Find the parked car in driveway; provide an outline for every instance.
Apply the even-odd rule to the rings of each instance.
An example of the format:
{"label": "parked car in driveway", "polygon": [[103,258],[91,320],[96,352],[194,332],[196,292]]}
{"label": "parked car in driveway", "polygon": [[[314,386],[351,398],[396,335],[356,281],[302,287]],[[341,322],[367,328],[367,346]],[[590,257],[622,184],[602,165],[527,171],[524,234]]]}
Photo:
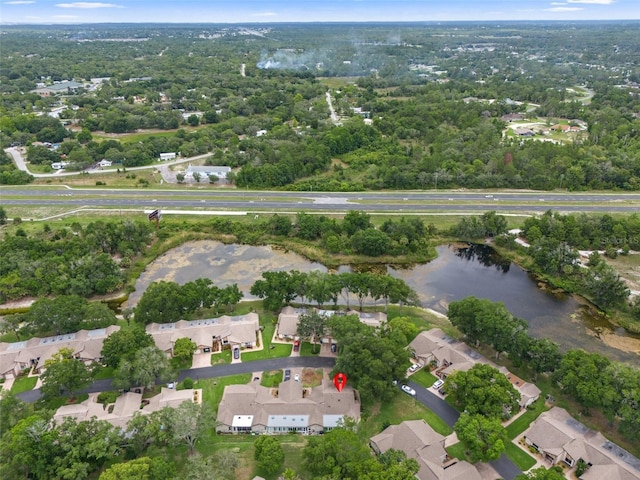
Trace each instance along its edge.
{"label": "parked car in driveway", "polygon": [[300,342],[297,340],[296,340],[293,345],[293,350],[294,352],[298,352],[300,347]]}
{"label": "parked car in driveway", "polygon": [[295,374],[294,379],[294,381],[299,382],[300,380],[299,374]]}
{"label": "parked car in driveway", "polygon": [[414,389],[407,385],[402,385],[401,387],[402,391],[412,396],[416,396],[416,392]]}
{"label": "parked car in driveway", "polygon": [[418,364],[412,364],[409,370],[410,373],[414,373],[416,371],[420,369],[420,365]]}
{"label": "parked car in driveway", "polygon": [[240,351],[239,347],[234,347],[233,352],[233,358],[235,359],[239,359],[240,357]]}
{"label": "parked car in driveway", "polygon": [[444,382],[442,379],[438,379],[432,386],[433,389],[438,390],[443,386]]}
{"label": "parked car in driveway", "polygon": [[284,374],[284,381],[289,381],[291,378],[291,370],[289,369],[285,369]]}

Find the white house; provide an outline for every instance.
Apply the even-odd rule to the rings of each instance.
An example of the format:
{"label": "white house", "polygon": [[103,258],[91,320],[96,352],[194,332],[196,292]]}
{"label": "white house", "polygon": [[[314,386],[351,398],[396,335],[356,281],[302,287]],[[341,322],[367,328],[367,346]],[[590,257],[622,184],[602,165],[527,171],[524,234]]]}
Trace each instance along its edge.
{"label": "white house", "polygon": [[176,154],[175,152],[168,152],[166,153],[160,153],[160,155],[158,161],[166,161],[175,159],[177,155]]}
{"label": "white house", "polygon": [[108,167],[112,166],[112,162],[105,159],[102,159],[98,164],[99,167]]}

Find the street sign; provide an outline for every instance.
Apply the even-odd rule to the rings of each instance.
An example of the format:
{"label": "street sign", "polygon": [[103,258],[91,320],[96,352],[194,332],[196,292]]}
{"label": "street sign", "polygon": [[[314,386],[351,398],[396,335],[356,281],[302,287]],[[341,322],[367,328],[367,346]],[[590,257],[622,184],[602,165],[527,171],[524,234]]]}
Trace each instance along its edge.
{"label": "street sign", "polygon": [[148,217],[149,221],[155,220],[159,220],[160,216],[160,210],[155,210],[149,214],[148,213]]}

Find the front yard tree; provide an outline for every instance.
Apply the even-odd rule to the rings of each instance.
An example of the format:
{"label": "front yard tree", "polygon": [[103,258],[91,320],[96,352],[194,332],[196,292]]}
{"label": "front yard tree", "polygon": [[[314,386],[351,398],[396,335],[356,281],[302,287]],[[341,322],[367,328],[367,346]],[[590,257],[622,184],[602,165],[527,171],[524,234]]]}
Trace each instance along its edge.
{"label": "front yard tree", "polygon": [[208,404],[202,404],[189,401],[185,401],[175,408],[171,409],[168,413],[170,420],[170,430],[172,434],[174,444],[187,444],[190,454],[194,453],[197,441],[205,435],[214,430],[217,425],[214,414],[210,409]]}
{"label": "front yard tree", "polygon": [[104,341],[101,353],[104,364],[109,367],[117,368],[123,359],[127,359],[131,360],[137,351],[141,349],[155,344],[152,336],[146,333],[144,329],[136,325],[136,326],[124,329],[124,328],[110,334]]}
{"label": "front yard tree", "polygon": [[168,359],[164,352],[155,346],[148,346],[136,352],[132,359],[126,359],[121,362],[115,374],[114,385],[118,388],[142,387],[149,388],[153,386],[157,379],[166,380],[170,378],[172,374]]}
{"label": "front yard tree", "polygon": [[278,439],[272,436],[259,436],[254,443],[254,457],[258,462],[258,467],[266,473],[270,475],[275,474],[283,466],[285,454],[283,449]]}
{"label": "front yard tree", "polygon": [[445,382],[444,388],[459,409],[467,412],[472,415],[477,414],[492,418],[507,418],[518,411],[520,395],[502,372],[487,364],[476,364],[467,371],[457,371],[448,376]]}
{"label": "front yard tree", "polygon": [[320,346],[321,337],[325,334],[327,329],[326,322],[326,317],[322,315],[316,310],[312,310],[307,313],[300,315],[297,332],[303,338],[307,338],[312,343],[314,352],[316,345]]}
{"label": "front yard tree", "polygon": [[370,327],[359,327],[360,323],[357,317],[341,317],[338,323],[343,324],[339,329],[332,328],[332,334],[341,346],[341,354],[338,358],[333,373],[342,372],[348,376],[350,382],[358,389],[364,401],[369,401],[374,399],[388,400],[397,392],[390,381],[404,378],[409,360],[409,353],[402,344],[397,343],[391,338],[376,332]]}
{"label": "front yard tree", "polygon": [[174,345],[173,350],[173,356],[182,360],[185,361],[192,359],[194,354],[197,349],[197,345],[187,337],[177,339]]}
{"label": "front yard tree", "polygon": [[488,418],[482,415],[471,415],[467,413],[463,413],[453,427],[460,441],[464,446],[469,455],[471,462],[475,463],[480,461],[485,462],[495,460],[500,457],[506,446],[509,441],[507,432],[498,418]]}
{"label": "front yard tree", "polygon": [[217,294],[214,300],[216,308],[219,311],[222,306],[227,312],[231,312],[244,296],[243,292],[238,287],[237,283],[218,289]]}
{"label": "front yard tree", "polygon": [[80,360],[74,358],[72,349],[67,348],[63,348],[50,359],[46,360],[44,365],[45,370],[41,375],[42,384],[41,391],[46,398],[54,398],[66,393],[72,395],[79,390],[91,383],[93,378],[91,370]]}

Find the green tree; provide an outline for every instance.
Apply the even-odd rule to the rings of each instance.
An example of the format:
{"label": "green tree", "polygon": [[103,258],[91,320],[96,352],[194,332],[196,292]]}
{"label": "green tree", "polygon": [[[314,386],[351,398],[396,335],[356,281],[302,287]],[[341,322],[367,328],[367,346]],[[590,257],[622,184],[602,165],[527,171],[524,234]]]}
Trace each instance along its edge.
{"label": "green tree", "polygon": [[21,420],[27,417],[32,410],[31,406],[18,398],[10,391],[5,390],[0,393],[0,439],[3,434],[11,429]]}
{"label": "green tree", "polygon": [[[396,343],[393,339],[376,332],[371,328],[366,326],[363,328],[352,324],[356,323],[362,325],[356,317],[342,317],[331,324],[332,335],[337,340],[341,347],[341,353],[331,374],[342,372],[346,374],[350,381],[360,392],[363,401],[371,401],[375,399],[383,401],[390,399],[397,391],[392,385],[391,380],[404,378],[409,363],[409,353],[403,344]],[[347,332],[352,332],[352,336],[346,336]],[[332,326],[339,323],[339,329]]]}
{"label": "green tree", "polygon": [[179,321],[185,310],[185,302],[181,292],[181,288],[177,283],[173,282],[160,281],[152,283],[145,291],[142,296],[135,309],[135,320],[144,325],[154,322],[159,323],[167,323]]}
{"label": "green tree", "polygon": [[148,388],[152,387],[157,380],[166,380],[172,377],[172,373],[168,359],[164,353],[154,345],[142,348],[135,353],[132,359],[123,359],[115,373],[113,385],[119,388],[129,388],[133,386]]}
{"label": "green tree", "polygon": [[508,435],[506,430],[501,424],[500,420],[496,418],[488,418],[482,415],[463,413],[453,427],[460,441],[464,446],[469,456],[470,460],[474,463],[479,461],[486,462],[498,459],[509,441]]}
{"label": "green tree", "polygon": [[375,257],[390,253],[391,246],[391,242],[389,238],[385,233],[374,228],[368,228],[368,229],[357,231],[351,238],[351,244],[355,252],[359,254]]}
{"label": "green tree", "polygon": [[7,215],[5,209],[2,207],[0,207],[0,225],[5,225],[7,222]]}
{"label": "green tree", "polygon": [[65,394],[73,395],[77,391],[91,383],[93,379],[91,370],[80,360],[73,358],[73,350],[66,348],[62,348],[50,359],[46,360],[44,366],[45,370],[40,376],[42,383],[41,391],[45,398],[51,399],[59,396]]}
{"label": "green tree", "polygon": [[327,332],[326,317],[322,315],[316,310],[312,310],[307,313],[300,315],[297,330],[298,334],[303,338],[309,339],[313,346],[313,350],[319,349],[321,337]]}
{"label": "green tree", "polygon": [[99,480],[167,480],[175,478],[175,466],[165,460],[161,457],[141,457],[129,461],[112,465],[100,475]]}
{"label": "green tree", "polygon": [[508,418],[518,410],[519,406],[520,395],[509,381],[504,374],[488,364],[476,364],[467,371],[456,371],[447,377],[444,385],[444,389],[459,409],[467,412],[472,415],[482,415],[489,418]]}
{"label": "green tree", "polygon": [[345,232],[349,236],[353,236],[356,232],[367,229],[372,228],[370,217],[366,212],[354,210],[350,210],[343,218],[342,227]]}
{"label": "green tree", "polygon": [[254,443],[254,457],[258,463],[258,467],[266,473],[270,475],[274,474],[282,468],[285,456],[282,446],[277,438],[272,436],[259,436]]}
{"label": "green tree", "polygon": [[138,350],[147,347],[155,345],[154,341],[152,336],[146,333],[144,329],[138,326],[124,328],[112,333],[104,340],[101,355],[106,366],[117,368],[122,359],[132,360]]}
{"label": "green tree", "polygon": [[189,401],[185,401],[175,408],[169,408],[167,415],[170,419],[170,430],[175,444],[185,444],[188,446],[190,455],[194,453],[196,444],[201,438],[216,428],[217,423],[213,412],[206,403],[196,403]]}
{"label": "green tree", "polygon": [[187,337],[177,339],[173,347],[173,356],[180,359],[184,361],[191,360],[194,354],[197,349],[197,345]]}

